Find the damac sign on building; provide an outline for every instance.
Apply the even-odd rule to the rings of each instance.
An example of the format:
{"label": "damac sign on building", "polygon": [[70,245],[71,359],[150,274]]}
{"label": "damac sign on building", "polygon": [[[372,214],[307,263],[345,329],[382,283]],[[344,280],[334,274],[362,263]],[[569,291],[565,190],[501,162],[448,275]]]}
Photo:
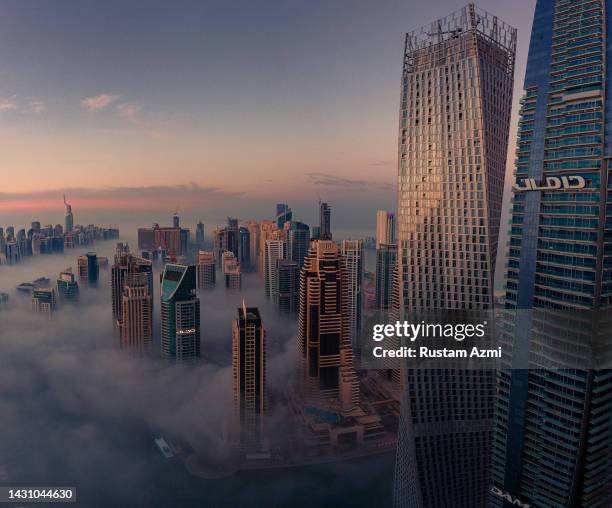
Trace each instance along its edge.
{"label": "damac sign on building", "polygon": [[586,182],[582,176],[576,175],[571,176],[553,177],[546,177],[543,183],[538,184],[535,179],[531,178],[525,179],[522,185],[514,184],[513,188],[516,192],[533,191],[559,190],[575,190],[585,188]]}
{"label": "damac sign on building", "polygon": [[507,492],[506,492],[494,486],[490,489],[492,494],[503,499],[509,503],[513,506],[524,508],[531,508],[531,505],[522,502],[518,499]]}

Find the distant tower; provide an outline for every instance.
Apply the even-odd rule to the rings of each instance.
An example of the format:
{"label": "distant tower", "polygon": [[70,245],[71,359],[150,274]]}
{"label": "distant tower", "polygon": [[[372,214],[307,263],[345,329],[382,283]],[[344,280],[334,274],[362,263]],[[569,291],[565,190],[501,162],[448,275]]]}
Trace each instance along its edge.
{"label": "distant tower", "polygon": [[297,221],[293,221],[288,225],[287,238],[287,258],[297,262],[299,267],[301,267],[308,252],[310,241],[310,229],[308,225]]}
{"label": "distant tower", "polygon": [[206,289],[215,287],[216,279],[216,271],[215,256],[213,251],[205,251],[201,250],[198,254],[197,275],[197,283],[198,289]]}
{"label": "distant tower", "polygon": [[173,215],[173,227],[176,228],[180,228],[180,218],[178,214],[178,209]]}
{"label": "distant tower", "polygon": [[65,209],[65,232],[68,233],[72,232],[74,225],[74,221],[72,209],[71,205],[67,203],[65,194],[63,197]]}
{"label": "distant tower", "polygon": [[273,239],[277,240],[282,238],[282,232],[274,221],[270,220],[262,220],[259,224],[259,244],[258,267],[259,272],[265,272],[265,244],[266,240]]}
{"label": "distant tower", "polygon": [[45,313],[50,314],[56,309],[57,299],[57,294],[54,288],[37,288],[39,289],[34,289],[32,299],[32,309],[37,312]]}
{"label": "distant tower", "polygon": [[200,221],[199,220],[196,226],[196,243],[199,249],[200,248],[204,248],[205,236],[204,231],[205,233],[204,224]]}
{"label": "distant tower", "polygon": [[331,225],[331,207],[325,202],[319,202],[319,234],[318,239],[325,240],[332,240]]}
{"label": "distant tower", "polygon": [[118,322],[122,347],[138,348],[152,344],[153,330],[153,296],[150,290],[149,283],[149,278],[147,273],[137,273],[129,276],[128,281],[123,288],[121,298],[121,316]]}
{"label": "distant tower", "polygon": [[222,263],[225,282],[225,287],[228,289],[241,289],[242,285],[242,279],[240,266],[233,252],[229,251],[225,251],[222,256]]}
{"label": "distant tower", "polygon": [[243,271],[249,271],[251,266],[250,230],[247,227],[241,226],[238,232],[238,261]]}
{"label": "distant tower", "polygon": [[266,335],[258,308],[254,307],[245,307],[244,302],[242,307],[238,309],[238,314],[232,325],[232,355],[234,390],[234,406],[239,427],[240,445],[246,448],[257,449],[261,445],[263,430],[263,420],[266,408],[266,348],[265,339]]}
{"label": "distant tower", "polygon": [[393,277],[396,265],[397,257],[397,246],[393,244],[380,244],[376,251],[376,284],[375,288],[376,302],[376,308],[380,310],[386,310],[391,309],[393,282]]}
{"label": "distant tower", "polygon": [[276,305],[279,311],[284,314],[297,314],[299,307],[299,279],[300,269],[298,263],[292,260],[285,260],[279,259],[277,263],[278,296],[276,300]]}
{"label": "distant tower", "polygon": [[280,203],[276,205],[276,221],[278,229],[282,229],[285,223],[292,221],[292,213],[291,208],[289,208],[288,204]]}
{"label": "distant tower", "polygon": [[378,249],[381,244],[395,244],[395,217],[394,213],[383,210],[378,210],[377,213],[376,240],[376,248]]}
{"label": "distant tower", "polygon": [[179,361],[192,361],[200,357],[200,301],[196,294],[196,267],[169,263],[165,267],[161,282],[161,340],[162,356]]}
{"label": "distant tower", "polygon": [[59,277],[57,280],[57,291],[60,301],[65,302],[78,300],[79,292],[79,287],[71,268],[69,268],[60,273]]}
{"label": "distant tower", "polygon": [[153,296],[153,274],[152,261],[134,255],[129,252],[129,246],[124,243],[117,244],[114,262],[111,268],[111,291],[113,316],[118,324],[122,319],[122,302],[125,285],[137,287],[141,286],[141,279],[140,274],[144,274],[149,295]]}
{"label": "distant tower", "polygon": [[358,349],[362,325],[363,297],[363,275],[364,271],[363,266],[364,261],[363,244],[363,240],[342,240],[342,254],[345,260],[347,279],[348,303],[348,316],[349,322],[351,343],[354,351]]}
{"label": "distant tower", "polygon": [[300,291],[300,304],[297,336],[303,395],[306,402],[325,407],[331,405],[349,411],[359,404],[359,383],[354,369],[350,335],[347,282],[347,275],[344,260],[334,242],[319,240],[312,243],[301,272]]}
{"label": "distant tower", "polygon": [[98,264],[97,256],[95,252],[89,252],[85,255],[79,256],[77,261],[78,265],[78,275],[81,280],[89,284],[93,285],[97,283],[99,271]]}
{"label": "distant tower", "polygon": [[250,262],[251,269],[257,270],[259,265],[259,255],[260,231],[258,222],[253,220],[243,222],[249,233]]}
{"label": "distant tower", "polygon": [[264,267],[264,278],[265,294],[266,298],[271,298],[276,301],[276,297],[278,296],[277,264],[277,260],[286,258],[286,243],[282,240],[271,240],[265,240]]}

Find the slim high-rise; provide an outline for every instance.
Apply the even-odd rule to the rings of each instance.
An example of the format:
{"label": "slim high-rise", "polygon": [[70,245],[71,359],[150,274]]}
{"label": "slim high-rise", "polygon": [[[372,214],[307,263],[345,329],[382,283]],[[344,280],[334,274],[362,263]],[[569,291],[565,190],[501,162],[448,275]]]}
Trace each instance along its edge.
{"label": "slim high-rise", "polygon": [[292,218],[292,211],[288,204],[282,203],[276,204],[276,222],[279,229],[283,229],[285,222],[291,222]]}
{"label": "slim high-rise", "polygon": [[282,231],[277,226],[275,221],[267,220],[262,220],[259,224],[259,244],[258,267],[260,273],[264,273],[265,259],[265,242],[272,239],[277,240],[282,239]]}
{"label": "slim high-rise", "polygon": [[304,259],[308,252],[310,241],[310,229],[308,225],[298,221],[292,221],[285,226],[287,230],[286,234],[287,238],[287,258],[297,262],[299,267],[303,266]]}
{"label": "slim high-rise", "polygon": [[[71,205],[67,203],[65,194],[63,200],[64,200],[65,214],[65,228],[66,233],[72,232],[74,225],[74,219]],[[39,227],[36,232],[40,232],[40,223]]]}
{"label": "slim high-rise", "polygon": [[238,231],[238,253],[237,257],[242,271],[250,271],[251,267],[251,244],[250,231],[247,227],[241,226]]}
{"label": "slim high-rise", "polygon": [[131,348],[140,348],[151,344],[153,336],[153,296],[150,290],[149,283],[149,279],[146,273],[141,273],[130,276],[129,280],[123,287],[121,298],[121,315],[118,321],[118,325],[120,333],[121,346]]}
{"label": "slim high-rise", "polygon": [[278,295],[276,302],[276,306],[280,313],[285,314],[297,314],[299,307],[299,297],[300,269],[297,261],[279,259],[277,262],[277,273]]}
{"label": "slim high-rise", "polygon": [[244,222],[244,226],[248,229],[249,233],[250,247],[250,258],[251,268],[255,270],[259,270],[260,230],[258,222],[253,220],[249,220]]}
{"label": "slim high-rise", "polygon": [[237,318],[232,322],[232,352],[234,407],[238,426],[239,442],[242,447],[255,450],[261,446],[264,427],[264,418],[266,407],[266,334],[258,308],[254,307],[245,307],[244,302],[242,307],[238,308]]}
{"label": "slim high-rise", "polygon": [[165,267],[161,282],[161,347],[163,356],[180,361],[192,361],[200,357],[200,301],[196,294],[196,267],[192,266],[168,263]]}
{"label": "slim high-rise", "polygon": [[[509,129],[517,31],[496,17],[470,4],[463,9],[406,35],[402,76],[398,148],[397,283],[394,312],[400,320],[415,318],[409,313],[430,310],[483,310],[492,308],[493,286]],[[477,370],[403,369],[404,389],[402,404],[402,421],[397,456],[395,506],[437,507],[442,506],[485,506],[488,501],[490,454],[494,388],[494,374]]]}
{"label": "slim high-rise", "polygon": [[363,285],[364,265],[363,240],[343,240],[341,246],[341,253],[344,258],[346,270],[348,299],[348,315],[350,331],[350,339],[354,352],[359,348],[359,340],[362,328],[363,296]]}
{"label": "slim high-rise", "polygon": [[316,238],[323,240],[332,240],[331,225],[331,207],[325,202],[319,202],[319,236]]}
{"label": "slim high-rise", "polygon": [[[612,204],[610,164],[612,139],[609,128],[612,122],[611,66],[610,1],[537,0],[521,104],[506,277],[505,330],[515,351],[529,354],[529,365],[518,365],[520,354],[512,355],[513,369],[499,371],[494,440],[492,506],[509,506],[509,499],[526,506],[607,507],[612,505],[612,371],[589,369],[586,362],[582,368],[539,368],[532,363],[593,347],[589,337],[576,343],[568,338],[577,332],[588,331],[593,316],[609,314],[612,303]],[[609,352],[610,333],[606,337]]]}
{"label": "slim high-rise", "polygon": [[350,339],[349,303],[347,275],[344,259],[333,241],[318,240],[312,242],[301,272],[298,329],[297,335],[300,367],[300,388],[306,404],[349,412],[359,404],[359,383],[353,365],[353,354]]}
{"label": "slim high-rise", "polygon": [[375,308],[381,310],[386,310],[391,309],[393,284],[393,276],[396,268],[397,254],[397,246],[394,244],[380,244],[376,250],[376,269],[375,292]]}
{"label": "slim high-rise", "polygon": [[197,273],[198,289],[209,289],[215,287],[216,281],[216,269],[215,256],[213,251],[204,251],[200,250],[198,254]]}
{"label": "slim high-rise", "polygon": [[204,247],[205,239],[205,227],[201,220],[200,219],[196,225],[196,244],[198,248],[202,248]]}
{"label": "slim high-rise", "polygon": [[286,258],[286,242],[283,240],[265,240],[264,263],[264,286],[266,298],[276,301],[278,294],[278,282],[277,261]]}
{"label": "slim high-rise", "polygon": [[395,244],[395,214],[384,210],[377,210],[376,235],[376,249],[378,249],[381,244]]}

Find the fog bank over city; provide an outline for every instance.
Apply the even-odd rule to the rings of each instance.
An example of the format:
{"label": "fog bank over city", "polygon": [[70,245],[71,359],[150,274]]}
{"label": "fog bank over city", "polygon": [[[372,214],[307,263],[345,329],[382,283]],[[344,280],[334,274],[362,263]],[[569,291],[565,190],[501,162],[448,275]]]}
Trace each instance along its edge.
{"label": "fog bank over city", "polygon": [[[0,478],[6,482],[34,484],[74,484],[91,506],[106,506],[121,499],[139,499],[153,480],[162,488],[158,475],[184,483],[183,495],[189,498],[205,486],[206,481],[189,475],[182,464],[166,462],[153,443],[153,437],[160,436],[188,443],[204,453],[201,459],[222,472],[228,451],[227,443],[232,421],[231,323],[244,298],[246,305],[259,307],[267,334],[267,384],[271,400],[277,399],[292,382],[295,371],[295,321],[278,317],[264,297],[262,283],[257,274],[245,275],[241,292],[228,291],[221,286],[211,291],[201,291],[202,360],[196,364],[182,366],[159,358],[159,270],[155,275],[155,335],[150,354],[139,354],[120,349],[110,307],[110,269],[101,269],[97,288],[81,285],[79,306],[64,304],[51,316],[31,312],[29,298],[15,292],[16,284],[47,276],[52,286],[60,271],[70,266],[76,267],[76,259],[83,249],[74,249],[63,254],[31,257],[17,266],[0,265],[0,290],[9,294],[9,305],[0,315],[0,416],[4,437],[0,444]],[[266,495],[281,499],[314,480],[308,476],[299,480],[290,472]],[[287,431],[284,410],[272,404],[267,421],[269,431],[277,436]],[[115,241],[95,243],[90,249],[112,261]],[[233,492],[244,481],[237,477],[229,477],[218,485],[221,498],[225,490]],[[330,466],[328,474],[346,475],[350,465]],[[150,492],[144,494],[143,504],[156,505]],[[128,239],[132,247],[136,247],[135,239]],[[246,502],[249,496],[247,488],[244,493]]]}

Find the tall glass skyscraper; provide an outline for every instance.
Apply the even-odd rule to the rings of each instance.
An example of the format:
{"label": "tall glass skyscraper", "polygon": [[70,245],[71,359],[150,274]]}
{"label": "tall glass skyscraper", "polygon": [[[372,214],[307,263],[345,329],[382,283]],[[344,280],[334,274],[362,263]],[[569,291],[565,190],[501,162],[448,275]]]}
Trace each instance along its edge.
{"label": "tall glass skyscraper", "polygon": [[233,400],[237,421],[240,446],[246,451],[258,450],[261,446],[264,429],[264,417],[266,409],[266,347],[265,340],[266,334],[258,308],[254,307],[246,307],[243,301],[243,306],[238,309],[238,314],[232,325]]}
{"label": "tall glass skyscraper", "polygon": [[[393,310],[399,319],[410,319],[410,313],[431,309],[484,310],[491,308],[510,119],[517,31],[495,16],[470,5],[406,36],[401,89],[399,140],[397,235],[397,276]],[[403,375],[404,387],[396,471],[395,505],[404,507],[486,506],[488,497],[490,444],[493,413],[494,376],[492,372],[435,369],[419,370],[405,368]]]}
{"label": "tall glass skyscraper", "polygon": [[[540,348],[539,358],[562,351],[568,340],[560,340],[573,328],[582,327],[580,316],[593,312],[608,312],[612,302],[612,189],[608,165],[612,150],[612,95],[607,91],[612,73],[607,59],[612,55],[612,38],[607,37],[612,19],[612,2],[601,0],[537,0],[520,114],[511,225],[506,278],[507,338],[515,350]],[[492,459],[494,484],[491,494],[494,507],[516,501],[530,506],[565,507],[610,507],[612,500],[612,372],[608,370],[532,368],[534,356],[529,356],[529,368],[516,368],[519,354],[513,354],[513,369],[500,372]],[[562,331],[555,327],[555,323],[563,323]]]}
{"label": "tall glass skyscraper", "polygon": [[196,294],[196,267],[177,264],[166,264],[161,283],[161,347],[163,356],[180,361],[196,360],[200,355],[200,301]]}

